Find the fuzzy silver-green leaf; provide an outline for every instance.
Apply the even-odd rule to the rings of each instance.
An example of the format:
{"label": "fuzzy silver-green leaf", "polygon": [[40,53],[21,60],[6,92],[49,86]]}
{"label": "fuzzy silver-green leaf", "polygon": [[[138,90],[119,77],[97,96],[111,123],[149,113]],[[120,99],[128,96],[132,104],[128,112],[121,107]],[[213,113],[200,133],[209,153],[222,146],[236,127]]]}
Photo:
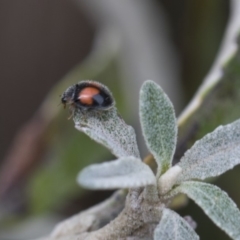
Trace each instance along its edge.
{"label": "fuzzy silver-green leaf", "polygon": [[180,216],[175,212],[169,209],[165,208],[163,211],[163,214],[159,224],[158,225],[155,230],[154,235],[154,240],[197,240],[200,238],[199,237],[194,230],[189,224],[189,223]]}
{"label": "fuzzy silver-green leaf", "polygon": [[236,205],[228,195],[223,191],[219,188],[211,184],[203,183],[202,182],[188,181],[189,182],[184,182],[178,187],[174,190],[172,192],[173,195],[180,192],[185,194],[199,205],[210,219],[220,228],[228,234],[232,239],[236,240],[240,240],[240,212]]}
{"label": "fuzzy silver-green leaf", "polygon": [[122,157],[133,156],[139,158],[140,154],[137,145],[135,132],[133,128],[125,123],[123,119],[119,115],[115,107],[114,107],[106,111],[82,111],[79,109],[75,109],[73,119],[75,123],[75,127],[89,136],[89,137],[107,147],[114,155],[118,157]]}
{"label": "fuzzy silver-green leaf", "polygon": [[191,179],[204,179],[217,176],[225,172],[240,163],[240,120],[239,120],[227,125],[218,127],[216,130],[208,134],[200,140],[196,142],[190,150],[188,150],[180,161],[179,165],[182,169],[182,172],[179,176],[178,182],[179,182]]}
{"label": "fuzzy silver-green leaf", "polygon": [[114,161],[91,165],[83,169],[80,173],[77,179],[78,183],[87,188],[92,189],[107,189],[128,188],[139,187],[154,184],[156,184],[156,180],[154,175],[151,169],[139,159],[132,157],[125,157]]}
{"label": "fuzzy silver-green leaf", "polygon": [[159,170],[159,172],[167,170],[171,165],[172,158],[175,150],[176,145],[177,133],[177,126],[175,114],[173,106],[167,95],[163,91],[155,82],[148,80],[143,85],[140,92],[140,117],[143,134],[148,148],[153,155],[157,162]]}

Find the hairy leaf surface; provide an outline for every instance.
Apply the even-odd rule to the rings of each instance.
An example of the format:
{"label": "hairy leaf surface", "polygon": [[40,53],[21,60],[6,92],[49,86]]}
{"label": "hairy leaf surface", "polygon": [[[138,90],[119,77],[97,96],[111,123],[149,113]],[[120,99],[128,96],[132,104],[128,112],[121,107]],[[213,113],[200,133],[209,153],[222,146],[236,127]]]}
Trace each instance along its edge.
{"label": "hairy leaf surface", "polygon": [[154,240],[197,240],[200,238],[199,237],[194,230],[189,224],[189,223],[180,216],[175,212],[169,209],[165,208],[163,211],[163,214],[159,224],[158,225],[155,230],[154,235]]}
{"label": "hairy leaf surface", "polygon": [[227,233],[231,238],[236,240],[240,240],[240,212],[236,205],[226,193],[219,188],[211,184],[199,182],[190,181],[182,183],[179,187],[172,191],[172,194],[179,193],[179,192],[184,193],[198,204],[204,211],[208,216],[216,225]]}
{"label": "hairy leaf surface", "polygon": [[178,182],[191,179],[205,179],[211,177],[217,176],[225,172],[240,163],[240,120],[238,120],[228,125],[218,127],[216,130],[208,134],[200,140],[196,142],[190,150],[188,150],[180,161],[179,165],[182,169],[182,172],[179,176]]}
{"label": "hairy leaf surface", "polygon": [[177,127],[175,114],[173,106],[171,102],[167,96],[163,91],[155,82],[148,80],[143,85],[140,92],[140,117],[143,134],[148,148],[153,155],[157,162],[158,166],[160,170],[166,171],[171,165],[172,158],[175,150],[176,145],[177,131]]}
{"label": "hairy leaf surface", "polygon": [[81,171],[77,179],[79,184],[87,188],[92,189],[107,189],[128,188],[144,186],[152,184],[156,184],[156,180],[154,175],[151,169],[139,159],[132,157],[125,157],[119,159],[116,161],[107,162],[99,164],[94,164],[87,167]]}
{"label": "hairy leaf surface", "polygon": [[73,119],[75,123],[75,127],[89,136],[89,137],[107,147],[114,155],[118,157],[122,157],[133,156],[139,158],[140,154],[137,145],[135,132],[133,128],[125,123],[123,119],[119,115],[115,107],[107,111],[87,111],[83,112],[78,109],[75,110]]}

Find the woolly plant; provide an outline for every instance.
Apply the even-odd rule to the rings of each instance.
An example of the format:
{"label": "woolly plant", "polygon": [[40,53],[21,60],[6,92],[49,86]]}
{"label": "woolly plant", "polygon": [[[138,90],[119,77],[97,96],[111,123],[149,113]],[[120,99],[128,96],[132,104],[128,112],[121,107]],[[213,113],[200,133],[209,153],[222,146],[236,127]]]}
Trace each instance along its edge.
{"label": "woolly plant", "polygon": [[[81,171],[77,179],[79,184],[86,188],[93,189],[128,189],[125,205],[119,215],[112,221],[108,222],[103,226],[93,227],[93,220],[88,216],[93,216],[94,209],[85,213],[84,230],[72,231],[72,237],[67,239],[141,239],[168,240],[189,240],[200,239],[195,230],[196,225],[191,218],[184,218],[169,208],[174,197],[182,192],[195,202],[217,226],[233,239],[240,239],[240,212],[236,205],[227,194],[215,185],[203,182],[206,178],[218,176],[240,163],[240,120],[224,126],[219,127],[195,143],[184,155],[177,164],[173,165],[173,156],[176,148],[177,136],[177,123],[173,106],[167,95],[163,91],[155,82],[148,80],[143,85],[140,92],[139,114],[144,139],[149,151],[154,157],[158,168],[154,171],[145,163],[141,160],[133,128],[127,125],[117,112],[115,106],[107,110],[101,111],[84,111],[78,108],[74,108],[74,117],[75,127],[88,135],[93,139],[110,149],[117,159],[113,161],[90,165]],[[60,236],[59,229],[63,232],[62,225],[52,233],[52,237]],[[118,191],[114,196],[122,197],[123,191]]]}

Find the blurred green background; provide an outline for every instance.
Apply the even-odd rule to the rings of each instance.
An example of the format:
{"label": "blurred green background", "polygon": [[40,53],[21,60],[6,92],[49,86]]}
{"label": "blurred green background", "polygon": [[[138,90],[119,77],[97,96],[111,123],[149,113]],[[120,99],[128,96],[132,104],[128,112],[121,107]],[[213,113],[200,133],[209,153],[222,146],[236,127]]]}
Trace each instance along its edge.
{"label": "blurred green background", "polygon": [[[135,127],[142,157],[146,155],[147,151],[141,137],[138,118],[138,93],[143,80],[151,79],[159,83],[172,99],[178,115],[190,100],[210,68],[219,48],[230,13],[230,1],[222,0],[134,0],[130,1],[92,0],[73,0],[69,1],[59,0],[21,0],[0,0],[0,85],[1,107],[0,124],[1,128],[0,161],[0,239],[29,239],[47,234],[57,222],[106,198],[112,192],[102,191],[86,191],[76,184],[76,177],[81,168],[93,162],[115,159],[108,151],[74,129],[72,120],[68,121],[69,112],[59,105],[62,92],[70,85],[84,79],[98,80],[105,84],[112,90],[120,113],[127,122]],[[186,208],[180,210],[181,215],[191,215],[198,224],[197,231],[202,239],[230,239],[212,223],[192,201]],[[238,182],[240,171],[238,167],[216,180],[216,184],[227,191],[240,207],[240,195]],[[234,113],[234,117],[240,117],[240,110]],[[214,124],[209,127],[209,131],[215,128]]]}

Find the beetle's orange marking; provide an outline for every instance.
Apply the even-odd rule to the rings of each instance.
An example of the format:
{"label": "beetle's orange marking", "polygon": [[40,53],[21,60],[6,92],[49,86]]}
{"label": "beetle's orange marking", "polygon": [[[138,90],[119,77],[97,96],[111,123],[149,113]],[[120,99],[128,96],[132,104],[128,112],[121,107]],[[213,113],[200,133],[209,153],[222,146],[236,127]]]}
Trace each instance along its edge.
{"label": "beetle's orange marking", "polygon": [[99,94],[99,90],[97,88],[91,87],[87,87],[83,89],[79,94],[79,99],[81,103],[88,105],[92,105],[93,103],[93,96],[97,94]]}

